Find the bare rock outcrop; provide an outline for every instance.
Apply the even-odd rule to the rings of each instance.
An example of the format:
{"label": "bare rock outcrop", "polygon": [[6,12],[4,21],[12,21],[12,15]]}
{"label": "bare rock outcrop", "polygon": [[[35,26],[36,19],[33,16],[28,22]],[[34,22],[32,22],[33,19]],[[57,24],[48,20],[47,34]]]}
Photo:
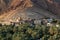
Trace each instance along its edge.
{"label": "bare rock outcrop", "polygon": [[21,7],[23,9],[24,8],[31,7],[32,6],[32,2],[29,0],[0,0],[0,15],[1,13],[1,12],[5,12],[10,10],[14,10],[18,8],[19,7]]}
{"label": "bare rock outcrop", "polygon": [[58,0],[32,0],[32,1],[41,7],[51,12],[59,17],[60,17],[60,1]]}
{"label": "bare rock outcrop", "polygon": [[[24,10],[26,8],[32,7],[31,11],[33,9],[35,9],[36,11],[37,7],[38,7],[38,11],[40,11],[40,14],[42,10],[39,10],[40,9],[43,8],[43,10],[45,9],[45,10],[47,10],[48,12],[50,12],[58,17],[60,17],[60,1],[59,0],[0,0],[0,18],[6,18],[7,19],[7,18],[11,18],[12,16],[17,15],[17,13],[21,15],[22,14],[23,16],[26,15],[24,12],[23,14],[19,11]],[[31,6],[33,6],[36,5],[36,7],[35,8]],[[44,14],[44,11],[42,12]],[[50,14],[48,13],[48,14]],[[40,7],[40,8],[39,8]],[[29,9],[30,10],[30,9]],[[20,13],[21,13],[21,14]],[[46,14],[47,15],[47,14]],[[38,15],[37,15],[38,16]],[[11,16],[11,17],[10,16]]]}

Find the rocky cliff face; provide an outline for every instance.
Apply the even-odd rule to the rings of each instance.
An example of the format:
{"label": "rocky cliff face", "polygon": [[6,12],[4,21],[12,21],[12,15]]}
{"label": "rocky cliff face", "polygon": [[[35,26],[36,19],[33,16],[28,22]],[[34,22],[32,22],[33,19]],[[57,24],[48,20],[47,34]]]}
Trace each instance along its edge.
{"label": "rocky cliff face", "polygon": [[9,9],[14,9],[20,6],[22,7],[26,7],[31,6],[31,2],[33,2],[38,5],[44,8],[45,9],[46,9],[50,11],[55,14],[60,16],[60,2],[59,4],[60,1],[58,0],[0,0],[0,14],[2,11],[11,10]]}
{"label": "rocky cliff face", "polygon": [[[57,17],[60,17],[60,3],[59,3],[60,1],[59,0],[0,0],[0,14],[1,16],[0,16],[0,18],[6,18],[6,19],[9,18],[9,19],[13,16],[14,16],[18,14],[21,15],[22,14],[24,16],[24,15],[27,15],[23,12],[23,13],[20,12],[21,10],[24,10],[25,8],[28,8],[26,12],[27,13],[29,9],[31,12],[27,14],[30,14],[30,16],[32,18],[35,17],[35,18],[38,18],[38,17],[48,16],[49,15],[50,18],[52,16],[53,18],[57,16]],[[33,15],[35,16],[31,16],[32,15],[32,13],[34,13]],[[35,15],[35,12],[37,15]],[[51,15],[50,13],[52,13]],[[31,7],[29,8],[29,7]],[[49,13],[49,12],[51,12]],[[3,14],[5,14],[3,15]],[[52,15],[52,14],[54,14]],[[11,17],[9,18],[9,17]],[[32,6],[33,5],[33,6]],[[33,11],[33,12],[32,12]],[[47,11],[48,11],[48,12]],[[1,15],[2,14],[2,15]],[[46,14],[46,15],[45,15]],[[15,18],[16,18],[16,17]]]}
{"label": "rocky cliff face", "polygon": [[10,10],[14,10],[18,8],[19,7],[23,8],[22,9],[27,7],[31,7],[32,5],[31,6],[31,1],[29,0],[0,0],[0,15],[1,13],[1,12],[5,12]]}
{"label": "rocky cliff face", "polygon": [[60,0],[32,0],[32,1],[40,6],[45,9],[53,13],[54,14],[59,16],[60,18]]}
{"label": "rocky cliff face", "polygon": [[25,10],[27,8],[32,7],[32,3],[31,0],[0,0],[0,20],[3,20],[1,19],[6,20],[7,20],[7,21],[11,19],[15,19],[14,20],[18,18],[18,17],[22,17],[24,19],[25,18],[26,20],[25,15],[26,17]]}

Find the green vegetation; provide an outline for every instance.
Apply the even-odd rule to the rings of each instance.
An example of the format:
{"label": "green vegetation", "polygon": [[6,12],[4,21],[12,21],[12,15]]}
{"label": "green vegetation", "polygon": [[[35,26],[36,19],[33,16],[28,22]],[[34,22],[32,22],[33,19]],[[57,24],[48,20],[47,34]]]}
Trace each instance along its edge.
{"label": "green vegetation", "polygon": [[60,40],[60,27],[52,26],[53,27],[41,25],[30,26],[30,24],[26,23],[24,24],[22,24],[18,26],[10,25],[2,25],[4,26],[0,25],[0,40],[36,40],[40,39],[45,40]]}

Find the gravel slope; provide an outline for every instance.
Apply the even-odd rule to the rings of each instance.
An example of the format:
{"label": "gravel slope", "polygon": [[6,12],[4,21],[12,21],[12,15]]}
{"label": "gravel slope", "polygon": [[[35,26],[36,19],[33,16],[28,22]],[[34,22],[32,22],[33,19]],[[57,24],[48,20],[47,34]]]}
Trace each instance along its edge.
{"label": "gravel slope", "polygon": [[38,19],[46,17],[55,18],[59,18],[57,16],[46,10],[40,7],[36,4],[31,8],[28,8],[26,11],[26,12],[28,16],[29,17],[35,19],[33,18]]}

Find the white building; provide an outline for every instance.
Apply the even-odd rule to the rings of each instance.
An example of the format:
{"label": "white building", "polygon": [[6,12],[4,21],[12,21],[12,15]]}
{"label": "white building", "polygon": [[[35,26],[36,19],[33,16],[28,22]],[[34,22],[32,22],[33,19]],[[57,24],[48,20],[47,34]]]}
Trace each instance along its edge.
{"label": "white building", "polygon": [[40,25],[41,24],[41,20],[35,20],[34,22],[35,24],[39,24]]}

